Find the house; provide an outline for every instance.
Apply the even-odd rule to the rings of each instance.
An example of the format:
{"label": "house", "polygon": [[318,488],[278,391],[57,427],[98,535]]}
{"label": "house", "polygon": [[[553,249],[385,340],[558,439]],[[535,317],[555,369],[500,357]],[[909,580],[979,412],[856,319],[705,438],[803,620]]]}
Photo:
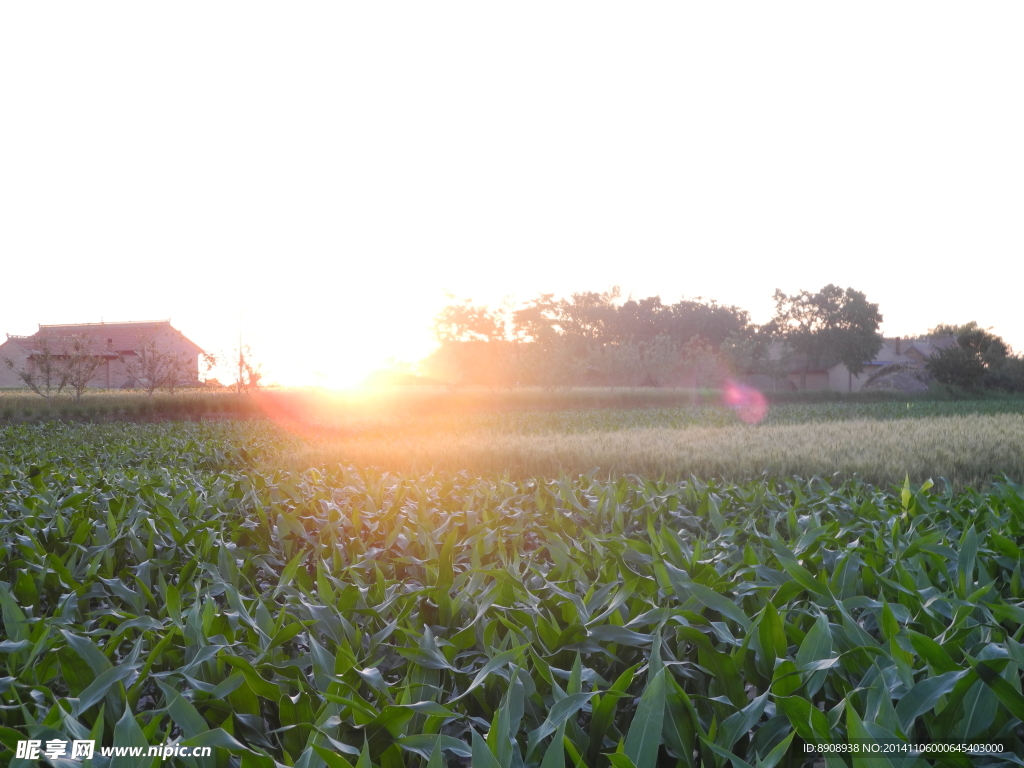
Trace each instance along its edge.
{"label": "house", "polygon": [[883,338],[882,346],[871,361],[865,361],[863,373],[853,375],[843,363],[828,359],[816,366],[805,369],[805,356],[797,354],[787,355],[784,343],[774,341],[769,351],[769,359],[781,365],[783,375],[768,383],[769,376],[760,373],[752,383],[766,389],[798,390],[804,387],[808,390],[828,390],[844,392],[856,392],[861,390],[872,374],[885,366],[898,364],[912,368],[924,368],[929,357],[941,350],[956,344],[956,337],[950,334],[925,336],[914,338]]}
{"label": "house", "polygon": [[[150,340],[160,352],[180,356],[184,363],[183,381],[198,382],[199,356],[204,351],[171,325],[169,320],[143,322],[95,323],[63,325],[39,325],[37,333],[25,336],[8,335],[0,347],[0,388],[25,386],[15,371],[32,369],[35,356],[41,354],[44,345],[56,354],[72,338],[85,339],[89,351],[104,359],[88,385],[99,388],[118,388],[135,384],[125,367],[124,359],[136,358],[138,349]],[[5,359],[12,361],[16,370],[6,364]]]}

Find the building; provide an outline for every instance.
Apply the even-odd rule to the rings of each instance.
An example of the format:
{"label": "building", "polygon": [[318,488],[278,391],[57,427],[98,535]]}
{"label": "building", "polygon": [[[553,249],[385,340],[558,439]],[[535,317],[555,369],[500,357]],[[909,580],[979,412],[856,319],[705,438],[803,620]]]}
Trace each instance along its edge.
{"label": "building", "polygon": [[[85,339],[89,351],[103,359],[88,386],[100,388],[118,388],[135,385],[126,368],[124,360],[138,357],[137,351],[144,344],[151,341],[157,350],[180,357],[183,362],[182,383],[197,382],[199,377],[199,356],[204,351],[171,325],[169,320],[145,322],[95,323],[63,325],[40,325],[36,333],[26,336],[7,335],[6,339],[0,346],[0,388],[25,386],[15,370],[32,370],[35,357],[43,352],[44,345],[57,355],[71,338]],[[12,360],[15,371],[4,360]]]}
{"label": "building", "polygon": [[775,389],[784,390],[829,390],[843,392],[856,392],[861,390],[873,374],[885,366],[894,365],[923,369],[928,358],[938,351],[956,344],[956,337],[950,334],[905,338],[884,338],[881,348],[871,361],[865,361],[863,373],[853,375],[843,363],[827,360],[818,366],[805,369],[805,361],[802,355],[793,354],[787,355],[784,342],[773,342],[768,358],[778,363],[782,369],[782,374],[774,379],[764,374],[753,377],[751,382],[769,390]]}

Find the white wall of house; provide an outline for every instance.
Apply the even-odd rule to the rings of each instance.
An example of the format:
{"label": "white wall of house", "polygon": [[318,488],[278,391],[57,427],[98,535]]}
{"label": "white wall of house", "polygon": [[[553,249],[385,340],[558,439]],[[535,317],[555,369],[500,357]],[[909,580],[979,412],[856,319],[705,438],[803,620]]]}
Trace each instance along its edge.
{"label": "white wall of house", "polygon": [[21,347],[10,340],[6,340],[0,346],[0,388],[7,388],[24,387],[24,383],[6,363],[5,358],[10,358],[18,369],[24,369],[27,359],[27,355]]}
{"label": "white wall of house", "polygon": [[796,389],[801,389],[802,382],[805,382],[806,391],[831,389],[830,380],[830,375],[828,371],[820,370],[815,371],[808,371],[806,375],[799,371],[788,374],[788,380],[794,384]]}
{"label": "white wall of house", "polygon": [[867,365],[861,374],[852,375],[844,364],[839,363],[829,369],[829,389],[839,392],[858,392],[863,388],[872,373],[882,367],[881,365]]}

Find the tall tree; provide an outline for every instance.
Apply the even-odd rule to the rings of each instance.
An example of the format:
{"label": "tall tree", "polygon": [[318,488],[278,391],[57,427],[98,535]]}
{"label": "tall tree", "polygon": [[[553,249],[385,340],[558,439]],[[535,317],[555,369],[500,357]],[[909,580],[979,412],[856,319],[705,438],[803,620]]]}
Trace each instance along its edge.
{"label": "tall tree", "polygon": [[815,294],[803,289],[799,294],[790,296],[777,289],[774,295],[776,312],[770,324],[774,332],[782,336],[793,350],[805,358],[801,373],[801,389],[806,389],[807,371],[826,363],[842,362],[853,375],[863,372],[865,364],[882,348],[882,338],[878,331],[882,318],[877,304],[868,302],[864,294],[851,288],[843,289],[830,283]]}
{"label": "tall tree", "polygon": [[1007,386],[1006,377],[998,375],[1012,358],[1009,346],[997,335],[973,321],[960,326],[941,324],[930,330],[933,335],[956,335],[957,344],[941,350],[929,358],[926,365],[930,373],[942,384],[972,389],[993,383],[997,386]]}

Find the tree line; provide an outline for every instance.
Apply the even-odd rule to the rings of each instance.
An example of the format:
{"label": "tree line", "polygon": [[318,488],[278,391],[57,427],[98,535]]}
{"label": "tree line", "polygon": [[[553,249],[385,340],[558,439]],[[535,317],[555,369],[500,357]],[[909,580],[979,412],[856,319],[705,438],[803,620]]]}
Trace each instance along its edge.
{"label": "tree line", "polygon": [[[782,381],[796,372],[804,389],[808,371],[843,363],[852,374],[859,374],[882,347],[880,308],[859,291],[830,284],[815,292],[803,290],[791,296],[779,290],[774,293],[775,311],[771,321],[761,325],[752,322],[746,309],[698,297],[665,304],[659,296],[623,299],[620,290],[574,293],[567,299],[544,293],[521,304],[490,307],[463,300],[445,306],[435,319],[434,333],[440,347],[420,366],[427,375],[456,385],[513,386],[654,386],[717,387],[728,377],[758,374]],[[1021,362],[998,337],[974,324],[960,328],[941,324],[932,333],[952,333],[961,339],[952,352],[944,351],[927,367],[937,381],[963,387],[994,386],[1024,390],[1024,376],[1015,373]]]}

